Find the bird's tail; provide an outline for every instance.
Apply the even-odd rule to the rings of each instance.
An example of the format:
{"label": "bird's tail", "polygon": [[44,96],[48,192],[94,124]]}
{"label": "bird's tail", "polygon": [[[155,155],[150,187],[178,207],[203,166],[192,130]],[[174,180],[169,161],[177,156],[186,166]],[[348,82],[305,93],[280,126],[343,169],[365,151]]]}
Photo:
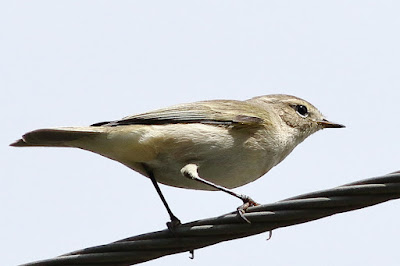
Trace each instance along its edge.
{"label": "bird's tail", "polygon": [[90,139],[104,133],[104,130],[100,127],[67,127],[63,128],[45,129],[40,129],[29,132],[23,135],[23,137],[10,145],[16,147],[42,146],[53,147],[67,147],[76,146],[72,143],[74,143],[81,140],[86,138]]}

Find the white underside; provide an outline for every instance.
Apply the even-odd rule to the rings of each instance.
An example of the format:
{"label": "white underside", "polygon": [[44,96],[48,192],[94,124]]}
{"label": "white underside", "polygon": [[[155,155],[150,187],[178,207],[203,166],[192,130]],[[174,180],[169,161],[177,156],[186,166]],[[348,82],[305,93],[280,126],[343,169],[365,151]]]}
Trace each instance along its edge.
{"label": "white underside", "polygon": [[[195,164],[199,166],[199,175],[204,179],[228,188],[238,187],[258,179],[287,156],[295,145],[278,145],[277,141],[289,141],[285,138],[281,139],[276,136],[265,135],[265,130],[254,129],[249,134],[249,130],[202,124],[173,124],[169,125],[160,125],[146,126],[138,125],[110,128],[108,133],[91,141],[86,140],[72,145],[101,154],[109,158],[116,160],[145,175],[142,163],[146,164],[153,173],[157,181],[170,186],[193,189],[212,190],[212,188],[196,181],[184,177],[180,171],[186,164]],[[290,147],[283,151],[277,147]]]}

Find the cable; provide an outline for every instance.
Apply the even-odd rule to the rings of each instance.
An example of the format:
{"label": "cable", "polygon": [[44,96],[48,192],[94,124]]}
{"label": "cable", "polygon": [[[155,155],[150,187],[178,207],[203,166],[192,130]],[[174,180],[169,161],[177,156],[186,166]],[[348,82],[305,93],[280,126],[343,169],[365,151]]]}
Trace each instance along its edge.
{"label": "cable", "polygon": [[171,231],[167,229],[140,235],[117,241],[109,244],[87,248],[59,256],[55,258],[25,264],[22,266],[37,266],[94,265],[123,266],[136,264],[168,255],[189,251],[193,254],[194,250],[224,241],[245,237],[287,226],[299,224],[329,216],[335,214],[354,210],[378,204],[394,199],[400,198],[400,171],[386,175],[355,182],[334,188],[301,195],[270,204],[261,205],[249,208],[244,215],[252,224],[247,223],[235,212],[230,213],[217,217],[200,220],[180,225]]}

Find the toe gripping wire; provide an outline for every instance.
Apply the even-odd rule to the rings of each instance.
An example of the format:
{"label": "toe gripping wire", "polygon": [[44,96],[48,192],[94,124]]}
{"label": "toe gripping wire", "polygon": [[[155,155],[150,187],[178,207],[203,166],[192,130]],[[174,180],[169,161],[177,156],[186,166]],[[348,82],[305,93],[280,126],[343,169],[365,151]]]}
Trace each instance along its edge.
{"label": "toe gripping wire", "polygon": [[116,265],[120,266],[131,265],[155,259],[164,256],[184,252],[189,252],[193,255],[194,250],[224,241],[236,239],[274,230],[278,228],[299,224],[341,213],[358,209],[400,198],[400,171],[388,175],[372,178],[325,190],[305,194],[287,199],[274,203],[249,207],[243,215],[252,223],[247,223],[240,218],[237,212],[230,213],[217,217],[204,219],[179,225],[173,231],[166,229],[131,237],[108,244],[83,249],[59,256],[55,258],[24,264],[24,266],[77,265]]}

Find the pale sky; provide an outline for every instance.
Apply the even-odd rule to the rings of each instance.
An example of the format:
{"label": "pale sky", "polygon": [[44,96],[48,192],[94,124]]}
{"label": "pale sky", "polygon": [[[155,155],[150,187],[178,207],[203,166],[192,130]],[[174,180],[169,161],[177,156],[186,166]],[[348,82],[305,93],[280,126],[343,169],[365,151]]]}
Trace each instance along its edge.
{"label": "pale sky", "polygon": [[[2,126],[0,149],[1,163],[0,205],[1,265],[14,265],[50,258],[78,249],[107,243],[138,234],[164,229],[168,216],[150,181],[120,164],[97,155],[76,149],[46,148],[14,148],[7,146],[27,131],[45,127],[86,125],[180,103],[211,99],[246,99],[254,96],[279,93],[291,94],[308,100],[320,109],[330,120],[345,124],[348,128],[326,130],[316,133],[296,148],[290,156],[259,180],[234,190],[251,196],[260,203],[269,203],[290,197],[400,170],[399,152],[400,42],[400,3],[395,1],[203,1],[3,1],[0,5],[0,75]],[[400,258],[398,247],[400,216],[400,201],[392,201],[369,208],[351,212],[296,226],[275,230],[271,240],[267,241],[268,233],[220,244],[195,251],[195,260],[189,260],[189,253],[167,256],[143,265],[290,265],[398,265]],[[220,215],[234,210],[241,202],[221,192],[204,192],[160,186],[176,215],[184,222]]]}

